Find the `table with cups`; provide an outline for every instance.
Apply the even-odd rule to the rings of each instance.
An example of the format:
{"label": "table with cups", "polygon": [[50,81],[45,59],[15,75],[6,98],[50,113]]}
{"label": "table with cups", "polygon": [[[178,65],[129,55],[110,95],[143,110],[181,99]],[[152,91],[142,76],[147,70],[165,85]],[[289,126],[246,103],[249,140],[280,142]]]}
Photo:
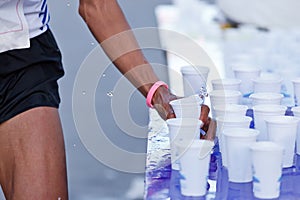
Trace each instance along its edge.
{"label": "table with cups", "polygon": [[[260,76],[260,70],[256,68],[232,68],[236,78],[211,80],[212,89],[209,93],[211,116],[217,123],[216,137],[214,141],[200,139],[201,135],[205,134],[201,128],[203,123],[199,118],[201,106],[205,101],[203,93],[199,94],[208,83],[206,83],[209,70],[198,69],[198,66],[191,66],[191,70],[185,67],[182,73],[190,73],[194,70],[198,72],[198,78],[194,72],[192,79],[184,76],[185,97],[171,102],[176,118],[165,121],[161,120],[155,110],[150,110],[150,116],[146,171],[145,188],[145,199],[277,199],[300,199],[300,125],[300,108],[298,104],[300,97],[300,78],[292,81],[294,88],[295,105],[287,106],[282,103],[285,97],[280,90],[280,80],[271,76]],[[206,71],[204,75],[200,72]]]}

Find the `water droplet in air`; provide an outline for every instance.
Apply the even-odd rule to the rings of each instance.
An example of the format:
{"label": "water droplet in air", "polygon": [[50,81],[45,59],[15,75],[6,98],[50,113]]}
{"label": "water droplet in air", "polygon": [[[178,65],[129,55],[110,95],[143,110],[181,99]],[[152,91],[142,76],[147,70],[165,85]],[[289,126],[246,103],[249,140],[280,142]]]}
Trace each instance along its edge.
{"label": "water droplet in air", "polygon": [[71,3],[70,5],[70,2],[67,2],[67,6],[70,7]]}
{"label": "water droplet in air", "polygon": [[113,91],[109,91],[111,92],[107,92],[107,96],[112,97],[113,97]]}
{"label": "water droplet in air", "polygon": [[82,94],[85,95],[86,95],[86,91],[82,91]]}
{"label": "water droplet in air", "polygon": [[106,76],[105,72],[102,76],[103,77],[105,77]]}
{"label": "water droplet in air", "polygon": [[93,42],[91,42],[91,45],[94,46],[96,44]]}
{"label": "water droplet in air", "polygon": [[73,147],[76,147],[76,144],[73,144]]}
{"label": "water droplet in air", "polygon": [[58,200],[62,200],[62,198],[60,197],[58,197]]}

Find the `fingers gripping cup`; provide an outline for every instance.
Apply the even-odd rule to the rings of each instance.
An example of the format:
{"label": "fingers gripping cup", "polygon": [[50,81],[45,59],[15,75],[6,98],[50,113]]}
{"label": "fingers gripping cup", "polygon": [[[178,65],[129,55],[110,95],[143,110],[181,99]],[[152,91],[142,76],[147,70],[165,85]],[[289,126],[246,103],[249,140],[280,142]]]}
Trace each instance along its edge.
{"label": "fingers gripping cup", "polygon": [[180,171],[181,177],[180,181],[181,191],[182,195],[187,196],[204,196],[207,191],[207,178],[209,173],[209,169],[210,157],[212,149],[214,145],[214,142],[207,140],[197,140],[191,141],[183,140],[181,141],[177,141],[175,144],[178,149],[180,160]]}
{"label": "fingers gripping cup", "polygon": [[174,111],[177,118],[193,118],[198,119],[200,115],[201,111],[201,106],[203,102],[203,99],[200,98],[199,95],[193,95],[191,96],[179,99],[174,100],[170,102],[170,104],[172,107]]}
{"label": "fingers gripping cup", "polygon": [[184,96],[190,96],[194,94],[200,94],[202,89],[206,89],[206,84],[209,72],[210,71],[208,67],[200,66],[185,66],[181,68],[181,72],[183,77],[183,82]]}
{"label": "fingers gripping cup", "polygon": [[282,172],[283,152],[284,151],[283,147],[273,142],[267,141],[253,143],[250,147],[252,163],[253,171],[253,188],[254,196],[258,198],[267,199],[271,199],[278,198],[280,194],[280,188]]}
{"label": "fingers gripping cup", "polygon": [[250,153],[250,147],[255,141],[256,143],[256,138],[260,131],[254,129],[246,128],[228,128],[223,131],[226,139],[226,144],[225,148],[227,149],[228,165],[228,173],[229,181],[232,182],[243,183],[252,181],[252,169]]}
{"label": "fingers gripping cup", "polygon": [[170,144],[171,154],[171,161],[172,165],[171,165],[173,170],[179,170],[178,159],[178,153],[176,150],[174,143],[181,140],[192,141],[200,138],[200,127],[204,123],[200,120],[193,118],[173,118],[166,120],[166,121],[169,131]]}
{"label": "fingers gripping cup", "polygon": [[272,116],[265,119],[265,120],[267,124],[267,128],[268,132],[269,140],[274,142],[282,146],[283,146],[284,150],[283,159],[283,166],[284,168],[291,167],[293,166],[293,162],[295,145],[297,129],[298,124],[299,120],[295,117],[289,116]]}

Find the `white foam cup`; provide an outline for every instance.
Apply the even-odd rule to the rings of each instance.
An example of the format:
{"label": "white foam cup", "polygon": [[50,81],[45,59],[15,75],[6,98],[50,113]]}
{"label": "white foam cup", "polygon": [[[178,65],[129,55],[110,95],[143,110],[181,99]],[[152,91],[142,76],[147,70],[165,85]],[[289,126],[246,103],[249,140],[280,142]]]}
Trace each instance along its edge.
{"label": "white foam cup", "polygon": [[227,151],[226,146],[225,148],[226,139],[223,134],[225,129],[232,128],[249,128],[252,118],[247,116],[235,116],[229,117],[221,116],[216,118],[217,125],[217,129],[216,134],[218,138],[219,142],[220,151],[222,155],[222,164],[225,168],[226,167],[228,166]]}
{"label": "white foam cup", "polygon": [[206,88],[206,85],[209,72],[210,71],[208,67],[202,66],[185,66],[181,67],[181,73],[183,78],[183,82],[184,96],[190,96],[194,94],[200,94],[201,88]]}
{"label": "white foam cup", "polygon": [[279,197],[280,193],[280,188],[282,172],[283,152],[284,151],[283,147],[273,142],[267,141],[262,141],[254,143],[250,146],[251,155],[253,170],[253,188],[254,196],[261,199],[274,199]]}
{"label": "white foam cup", "polygon": [[246,128],[229,128],[224,130],[224,135],[226,139],[226,144],[225,148],[227,149],[228,165],[228,177],[230,182],[241,183],[252,182],[252,163],[250,151],[250,147],[255,141],[256,143],[256,138],[260,131],[254,129]]}
{"label": "white foam cup", "polygon": [[234,75],[234,77],[241,80],[240,91],[241,91],[243,95],[248,95],[252,93],[253,91],[253,84],[252,79],[254,79],[260,76],[261,70],[260,68],[249,66],[235,66],[232,68]]}
{"label": "white foam cup", "polygon": [[194,140],[195,139],[200,139],[200,127],[202,126],[203,122],[200,120],[193,118],[174,118],[166,120],[166,121],[169,131],[170,144],[171,152],[171,157],[172,169],[177,170],[179,170],[178,157],[174,143],[177,141],[184,139],[190,141]]}
{"label": "white foam cup", "polygon": [[283,98],[284,97],[283,94],[277,93],[268,93],[262,92],[260,93],[254,93],[249,96],[252,102],[252,106],[263,104],[275,104],[280,105]]}
{"label": "white foam cup", "polygon": [[265,119],[267,126],[267,128],[269,140],[274,142],[284,147],[283,163],[283,167],[285,168],[292,167],[293,165],[294,152],[296,139],[297,129],[298,124],[299,120],[295,117],[291,116],[270,116]]}
{"label": "white foam cup", "polygon": [[211,106],[212,117],[215,118],[214,110],[214,106],[218,105],[231,104],[239,104],[242,96],[241,92],[233,90],[212,90],[209,94],[209,95]]}
{"label": "white foam cup", "polygon": [[170,102],[170,104],[172,107],[174,111],[177,118],[194,118],[198,119],[200,116],[201,110],[201,106],[203,102],[203,99],[200,98],[199,95],[193,95],[191,96],[174,100]]}
{"label": "white foam cup", "polygon": [[180,160],[180,170],[181,178],[180,180],[181,194],[185,196],[204,196],[207,191],[207,179],[209,171],[210,156],[212,149],[214,145],[214,142],[207,140],[198,140],[190,141],[182,140],[175,143],[177,149],[178,149]]}
{"label": "white foam cup", "polygon": [[275,77],[267,76],[261,76],[263,77],[259,77],[252,80],[253,81],[254,89],[254,93],[266,92],[275,93],[280,93],[281,91],[281,85],[283,80]]}
{"label": "white foam cup", "polygon": [[267,128],[265,120],[266,117],[275,116],[284,116],[287,109],[287,107],[282,105],[265,104],[263,105],[257,105],[252,107],[253,111],[254,125],[255,129],[259,130],[261,132],[260,133],[257,138],[258,141],[264,141],[269,140]]}
{"label": "white foam cup", "polygon": [[297,78],[292,80],[293,88],[294,98],[295,106],[299,106],[300,104],[300,77]]}
{"label": "white foam cup", "polygon": [[[296,138],[296,154],[300,155],[300,124],[298,124],[298,126]],[[292,107],[291,109],[295,117],[298,117],[296,118],[300,119],[300,107]]]}
{"label": "white foam cup", "polygon": [[222,116],[229,117],[227,118],[238,116],[245,116],[248,108],[249,107],[245,105],[233,104],[220,104],[215,106],[214,105],[214,110],[215,118]]}
{"label": "white foam cup", "polygon": [[213,90],[235,90],[239,91],[240,89],[241,80],[237,79],[234,79],[227,78],[223,79],[215,79],[211,81]]}

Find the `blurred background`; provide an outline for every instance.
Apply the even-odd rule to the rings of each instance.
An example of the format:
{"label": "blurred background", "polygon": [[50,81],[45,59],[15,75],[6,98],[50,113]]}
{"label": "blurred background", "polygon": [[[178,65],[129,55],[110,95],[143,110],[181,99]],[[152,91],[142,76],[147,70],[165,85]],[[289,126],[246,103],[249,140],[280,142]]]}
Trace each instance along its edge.
{"label": "blurred background", "polygon": [[[300,52],[299,48],[300,42],[300,16],[296,9],[300,7],[298,0],[255,1],[211,0],[118,0],[132,28],[147,27],[157,27],[178,32],[187,36],[199,44],[207,53],[213,61],[221,78],[232,77],[231,65],[238,63],[261,67],[263,73],[275,73],[284,79],[283,90],[287,98],[286,105],[293,105],[291,79],[300,76]],[[60,81],[60,91],[62,99],[60,111],[65,137],[67,156],[70,200],[121,199],[144,199],[144,173],[127,173],[118,171],[104,165],[92,156],[81,142],[75,127],[72,110],[72,92],[76,74],[83,61],[97,45],[97,44],[78,14],[78,0],[48,1],[51,12],[51,26],[63,54],[63,61],[66,74]],[[113,66],[109,66],[105,72],[105,77],[101,78],[98,87],[96,97],[96,109],[98,120],[110,140],[119,147],[131,152],[146,153],[147,149],[147,140],[131,137],[125,133],[115,124],[111,109],[111,100],[113,96],[113,88],[122,75]],[[155,70],[161,79],[170,84],[172,90],[178,95],[182,94],[180,82],[171,72],[179,72],[181,66],[186,65],[186,61],[161,50],[148,49],[143,51],[150,63],[158,63],[167,67],[155,67]],[[147,135],[147,126],[149,122],[149,111],[145,104],[145,99],[136,91],[132,96],[130,102],[130,114],[134,122],[144,128],[142,135]],[[152,41],[164,47],[176,44],[180,48],[181,43],[165,37],[158,32],[150,36]]]}

